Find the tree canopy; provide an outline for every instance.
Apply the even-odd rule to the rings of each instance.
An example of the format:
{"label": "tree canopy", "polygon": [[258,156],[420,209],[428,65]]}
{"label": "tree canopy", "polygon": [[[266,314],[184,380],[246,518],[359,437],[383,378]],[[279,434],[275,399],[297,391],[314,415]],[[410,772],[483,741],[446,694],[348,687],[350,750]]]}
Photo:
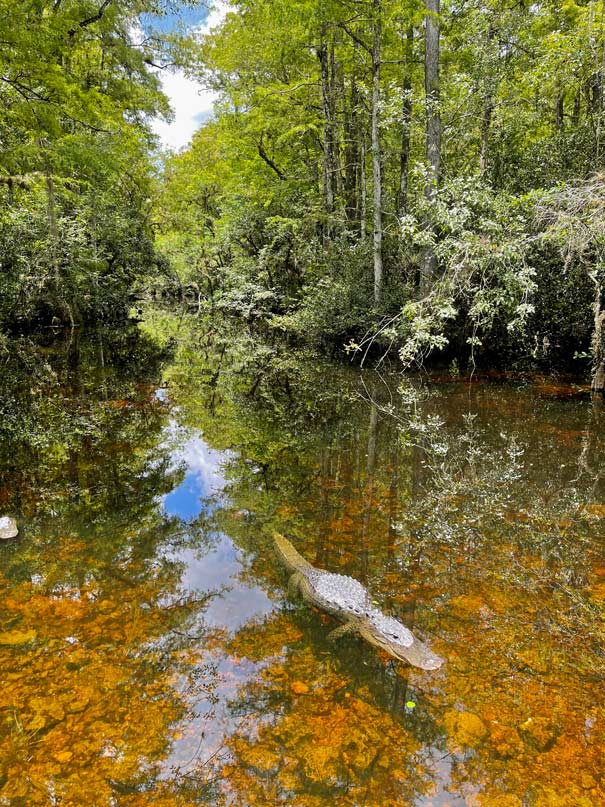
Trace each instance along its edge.
{"label": "tree canopy", "polygon": [[[508,359],[572,361],[572,355],[588,352],[595,306],[602,306],[603,284],[557,250],[538,212],[558,187],[577,188],[587,181],[595,205],[602,204],[603,124],[603,9],[594,2],[428,4],[382,0],[288,3],[278,0],[233,2],[223,23],[200,40],[191,70],[219,95],[214,118],[197,133],[190,148],[168,160],[159,203],[163,222],[160,239],[169,254],[186,255],[184,275],[210,296],[219,288],[222,307],[278,317],[278,324],[303,336],[365,346],[362,337],[401,348],[406,362],[449,344],[449,357],[502,353]],[[598,262],[598,233],[584,254],[592,265]],[[574,322],[574,339],[560,321]],[[593,346],[603,338],[593,333]]]}
{"label": "tree canopy", "polygon": [[[604,388],[602,218],[589,212],[603,208],[605,13],[596,0],[533,3],[364,0],[303,0],[233,0],[216,28],[160,31],[145,21],[201,4],[162,0],[0,0],[0,193],[5,203],[0,218],[0,253],[3,269],[0,320],[6,326],[41,320],[69,323],[126,314],[129,300],[168,277],[168,289],[192,292],[197,302],[262,320],[299,337],[367,353],[396,349],[407,366],[435,353],[444,361],[561,366],[587,373],[591,358],[594,389]],[[176,65],[216,93],[215,112],[181,153],[162,155],[149,127],[152,116],[170,114],[159,76]]]}
{"label": "tree canopy", "polygon": [[3,274],[0,320],[9,324],[41,315],[73,322],[88,317],[100,318],[124,310],[124,296],[139,273],[153,273],[158,263],[149,221],[155,171],[149,122],[152,115],[169,114],[168,102],[161,91],[159,72],[178,46],[177,39],[144,30],[140,22],[143,12],[161,14],[180,4],[151,0],[24,0],[1,0],[0,7],[0,188],[3,203],[0,218],[0,252]]}

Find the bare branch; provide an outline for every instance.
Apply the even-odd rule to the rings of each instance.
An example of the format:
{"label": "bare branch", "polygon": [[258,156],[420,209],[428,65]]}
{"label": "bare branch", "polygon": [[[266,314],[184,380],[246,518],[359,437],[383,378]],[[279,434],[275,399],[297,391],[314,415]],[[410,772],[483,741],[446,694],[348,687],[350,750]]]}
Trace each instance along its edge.
{"label": "bare branch", "polygon": [[[112,1],[113,0],[103,0],[103,1],[96,14],[80,22],[78,25],[79,28],[83,29],[99,21],[103,16],[105,11]],[[68,30],[68,36],[73,37],[78,29],[74,29],[76,28]]]}
{"label": "bare branch", "polygon": [[352,39],[370,55],[372,54],[372,49],[344,23],[339,23],[338,27],[345,31],[351,39]]}
{"label": "bare branch", "polygon": [[176,62],[168,62],[161,64],[156,63],[151,58],[146,58],[144,63],[156,69],[163,70],[171,68],[176,66]]}
{"label": "bare branch", "polygon": [[285,174],[281,171],[273,161],[267,154],[264,148],[263,139],[262,134],[258,143],[258,154],[263,160],[277,175],[281,180],[286,180],[287,178]]}

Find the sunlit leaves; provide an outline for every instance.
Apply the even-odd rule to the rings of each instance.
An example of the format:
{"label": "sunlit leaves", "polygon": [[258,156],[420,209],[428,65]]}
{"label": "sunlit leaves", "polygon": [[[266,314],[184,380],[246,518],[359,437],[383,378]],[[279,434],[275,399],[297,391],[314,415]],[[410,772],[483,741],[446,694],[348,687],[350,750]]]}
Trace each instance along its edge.
{"label": "sunlit leaves", "polygon": [[0,256],[3,265],[0,310],[0,327],[41,316],[71,323],[84,319],[111,319],[125,314],[125,296],[137,275],[154,272],[157,266],[148,218],[154,171],[150,155],[152,141],[147,120],[150,115],[168,113],[157,72],[150,67],[170,47],[160,36],[144,37],[138,16],[145,11],[161,10],[167,3],[148,0],[29,2],[2,0],[0,4],[0,68],[2,101],[0,171]]}

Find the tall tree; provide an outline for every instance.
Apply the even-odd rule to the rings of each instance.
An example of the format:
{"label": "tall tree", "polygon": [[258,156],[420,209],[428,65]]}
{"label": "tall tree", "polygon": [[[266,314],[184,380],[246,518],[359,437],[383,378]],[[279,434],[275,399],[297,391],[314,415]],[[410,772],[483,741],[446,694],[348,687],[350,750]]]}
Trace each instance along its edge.
{"label": "tall tree", "polygon": [[[425,193],[429,205],[435,201],[439,179],[441,159],[441,133],[439,64],[440,48],[440,0],[426,0],[425,33],[425,57],[424,62],[426,109],[426,157],[428,169]],[[434,249],[430,246],[425,249],[421,259],[420,282],[420,295],[424,297],[429,290],[436,269],[436,261]]]}
{"label": "tall tree", "polygon": [[380,134],[381,82],[382,5],[382,0],[373,0],[372,6],[373,14],[373,40],[371,58],[372,96],[371,113],[372,172],[373,178],[373,255],[374,277],[374,301],[377,305],[381,299],[383,280],[383,261],[382,244],[383,236],[382,213],[382,156]]}
{"label": "tall tree", "polygon": [[407,28],[403,43],[403,54],[404,68],[402,88],[401,129],[401,143],[399,169],[399,180],[397,194],[397,214],[402,217],[407,211],[408,201],[408,178],[410,158],[410,151],[412,116],[412,77],[414,29],[411,23]]}
{"label": "tall tree", "polygon": [[155,264],[151,232],[147,223],[150,192],[155,170],[150,155],[151,136],[148,123],[150,115],[168,112],[167,100],[162,94],[156,65],[167,52],[167,41],[161,37],[144,38],[139,17],[145,11],[161,11],[169,1],[143,0],[0,0],[0,193],[9,203],[0,213],[0,258],[3,268],[0,321],[44,315],[72,323],[79,318],[105,316],[125,309],[128,287],[136,274]]}
{"label": "tall tree", "polygon": [[[323,168],[323,193],[325,214],[329,221],[334,213],[335,202],[336,160],[336,126],[334,118],[334,89],[332,80],[331,61],[333,64],[333,52],[330,60],[330,49],[326,40],[326,27],[322,26],[320,43],[317,52],[320,65],[321,89],[321,95],[324,124],[324,130],[323,147],[324,151]],[[328,224],[328,233],[331,228]]]}

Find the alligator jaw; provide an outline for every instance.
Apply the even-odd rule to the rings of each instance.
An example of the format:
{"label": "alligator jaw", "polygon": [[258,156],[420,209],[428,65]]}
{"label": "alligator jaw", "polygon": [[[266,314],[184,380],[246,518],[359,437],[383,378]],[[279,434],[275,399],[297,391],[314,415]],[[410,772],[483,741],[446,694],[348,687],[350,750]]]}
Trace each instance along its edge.
{"label": "alligator jaw", "polygon": [[429,671],[438,669],[443,663],[443,659],[434,653],[424,644],[414,637],[413,642],[407,647],[387,640],[382,636],[373,631],[369,622],[362,618],[348,621],[331,631],[328,635],[328,640],[333,641],[347,635],[357,633],[369,643],[387,653],[394,659],[408,663],[418,668]]}
{"label": "alligator jaw", "polygon": [[414,666],[427,671],[439,669],[442,665],[444,660],[439,656],[434,653],[425,645],[417,640],[409,647],[390,651],[394,657],[404,661]]}
{"label": "alligator jaw", "polygon": [[381,649],[395,659],[406,662],[415,667],[426,670],[437,670],[443,663],[443,659],[437,655],[425,644],[412,635],[412,643],[404,645],[386,637],[376,630],[370,621],[360,620],[358,629],[361,636],[369,643]]}

